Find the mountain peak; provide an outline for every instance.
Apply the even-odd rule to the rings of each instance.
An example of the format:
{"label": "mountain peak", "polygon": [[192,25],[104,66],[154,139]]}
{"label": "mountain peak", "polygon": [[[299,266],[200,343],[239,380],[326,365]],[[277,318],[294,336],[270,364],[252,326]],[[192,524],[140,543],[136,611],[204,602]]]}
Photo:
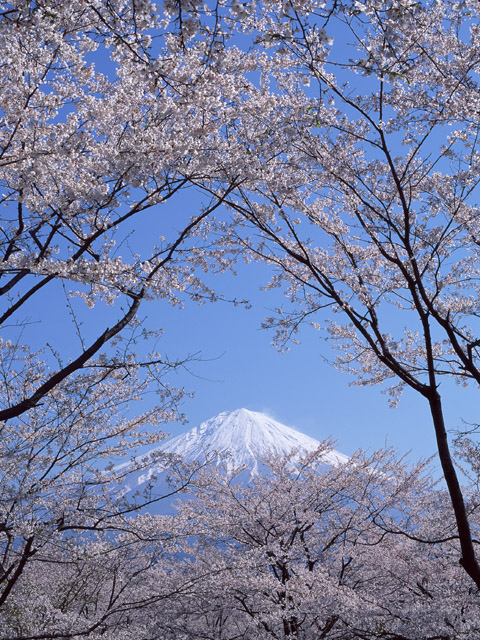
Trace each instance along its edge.
{"label": "mountain peak", "polygon": [[[285,425],[262,413],[243,408],[235,410],[223,412],[195,427],[189,431],[166,442],[161,447],[162,451],[180,455],[187,461],[203,461],[208,454],[216,453],[218,462],[223,461],[229,466],[245,465],[254,473],[258,472],[258,466],[261,458],[270,455],[286,455],[293,451],[304,452],[312,451],[318,448],[319,441]],[[347,461],[348,457],[332,449],[325,457],[325,463],[336,464]]]}

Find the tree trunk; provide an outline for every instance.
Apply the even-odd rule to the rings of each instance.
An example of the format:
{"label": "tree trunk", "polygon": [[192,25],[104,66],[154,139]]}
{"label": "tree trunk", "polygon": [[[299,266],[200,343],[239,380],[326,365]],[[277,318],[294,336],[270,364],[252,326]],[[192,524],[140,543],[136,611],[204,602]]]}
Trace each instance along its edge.
{"label": "tree trunk", "polygon": [[442,468],[454,511],[461,548],[461,557],[459,562],[480,590],[480,567],[475,553],[463,495],[458,478],[452,459],[445,426],[440,394],[435,390],[428,398],[436,436],[438,451]]}

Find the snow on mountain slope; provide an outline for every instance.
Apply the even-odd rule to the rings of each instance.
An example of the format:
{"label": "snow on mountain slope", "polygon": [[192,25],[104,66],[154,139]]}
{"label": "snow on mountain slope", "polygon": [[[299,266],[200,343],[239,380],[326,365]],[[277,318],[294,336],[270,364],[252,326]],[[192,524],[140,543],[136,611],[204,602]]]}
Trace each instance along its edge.
{"label": "snow on mountain slope", "polygon": [[[287,454],[297,449],[304,452],[315,450],[320,444],[317,440],[282,424],[263,414],[245,409],[239,409],[232,412],[223,412],[187,432],[168,441],[162,445],[162,451],[178,454],[188,461],[199,461],[204,460],[208,452],[217,452],[219,460],[225,460],[229,466],[245,465],[255,473],[260,458],[270,454],[277,455]],[[325,463],[333,464],[345,461],[349,458],[335,450],[326,455]]]}
{"label": "snow on mountain slope", "polygon": [[[148,455],[166,453],[178,455],[186,462],[203,462],[208,457],[212,457],[217,464],[224,463],[229,467],[237,467],[245,465],[252,475],[260,471],[261,459],[269,455],[285,455],[297,450],[299,454],[316,450],[320,443],[315,439],[284,425],[261,413],[243,409],[231,412],[223,412],[185,433],[171,439],[151,451]],[[129,478],[127,491],[138,489],[154,476],[161,475],[164,469],[162,463],[152,464],[148,470],[134,474]],[[330,450],[324,457],[324,463],[334,465],[348,461],[347,456],[335,450]]]}

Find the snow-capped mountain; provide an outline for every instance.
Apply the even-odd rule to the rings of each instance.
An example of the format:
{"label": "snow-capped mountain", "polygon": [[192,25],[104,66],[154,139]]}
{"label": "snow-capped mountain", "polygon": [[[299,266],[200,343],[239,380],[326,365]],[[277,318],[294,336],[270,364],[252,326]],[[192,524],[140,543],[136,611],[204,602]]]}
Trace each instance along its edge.
{"label": "snow-capped mountain", "polygon": [[[261,413],[243,409],[239,409],[231,412],[223,412],[187,432],[166,442],[161,447],[163,451],[179,455],[189,462],[205,460],[206,456],[215,452],[217,462],[223,461],[229,466],[239,466],[244,465],[254,473],[258,471],[258,465],[261,458],[270,455],[284,455],[296,450],[304,453],[317,449],[320,443],[315,439],[284,425]],[[347,461],[348,457],[336,451],[326,454],[325,463],[332,464]]]}
{"label": "snow-capped mountain", "polygon": [[[223,412],[195,427],[185,433],[170,439],[146,454],[153,459],[158,458],[159,462],[153,464],[146,470],[131,473],[126,486],[127,492],[139,489],[154,477],[160,482],[164,469],[161,459],[163,453],[176,455],[186,462],[204,462],[207,458],[218,464],[222,463],[229,467],[245,466],[251,475],[261,472],[261,459],[270,455],[282,455],[296,452],[300,455],[318,449],[319,441],[292,428],[284,425],[261,413],[243,409],[239,409],[231,412]],[[331,465],[339,464],[348,461],[348,456],[332,449],[324,457],[325,464]]]}

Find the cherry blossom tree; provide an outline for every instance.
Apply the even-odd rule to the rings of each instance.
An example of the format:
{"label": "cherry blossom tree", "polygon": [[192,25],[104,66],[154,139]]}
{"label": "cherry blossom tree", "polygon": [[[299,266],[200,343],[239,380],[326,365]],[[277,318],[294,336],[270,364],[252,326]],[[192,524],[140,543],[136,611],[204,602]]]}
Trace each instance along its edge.
{"label": "cherry blossom tree", "polygon": [[[179,212],[173,225],[167,203],[194,179],[206,178],[214,170],[223,142],[217,138],[221,91],[229,93],[230,75],[215,73],[213,54],[217,32],[203,29],[193,2],[187,13],[176,3],[167,4],[163,13],[148,1],[28,1],[0,2],[0,109],[1,259],[0,366],[2,385],[0,404],[0,616],[26,590],[21,577],[53,563],[44,556],[66,553],[75,539],[82,549],[93,536],[107,536],[114,557],[118,532],[135,531],[137,524],[127,515],[161,497],[150,492],[128,501],[119,488],[125,471],[112,468],[112,461],[134,454],[137,448],[163,439],[161,424],[181,417],[178,407],[183,391],[169,384],[167,373],[183,364],[188,355],[172,360],[153,347],[159,328],[142,325],[138,312],[143,300],[158,299],[169,305],[181,305],[187,299],[201,301],[215,297],[198,275],[210,267],[206,221],[224,198],[207,198],[192,211]],[[214,268],[221,270],[226,263],[217,251]],[[148,458],[137,459],[131,469],[150,464]],[[50,328],[57,321],[61,322],[61,332]]]}
{"label": "cherry blossom tree", "polygon": [[[311,2],[260,2],[242,21],[244,37],[251,36],[251,61],[256,54],[258,77],[245,88],[237,119],[228,124],[228,136],[250,161],[235,194],[226,198],[236,217],[230,236],[258,259],[270,263],[276,270],[269,287],[284,287],[290,302],[266,323],[277,328],[278,344],[283,346],[305,321],[327,331],[328,340],[340,350],[335,364],[362,385],[387,385],[394,405],[405,386],[424,396],[431,414],[441,465],[453,506],[461,542],[460,563],[480,588],[480,567],[445,424],[440,384],[448,376],[461,385],[479,385],[478,288],[479,255],[477,194],[480,171],[478,148],[479,44],[478,3],[449,1],[414,3],[402,0],[387,2]],[[211,184],[205,186],[218,195],[222,192]]]}
{"label": "cherry blossom tree", "polygon": [[[368,457],[358,452],[346,463],[331,468],[320,460],[330,443],[323,443],[318,452],[304,457],[273,458],[265,461],[266,473],[245,484],[241,469],[225,471],[207,467],[194,477],[192,498],[179,504],[176,516],[140,516],[113,537],[97,530],[94,538],[53,538],[36,553],[36,562],[28,562],[21,580],[3,608],[1,640],[14,637],[25,640],[73,637],[179,639],[207,638],[211,640],[315,638],[406,640],[468,640],[479,635],[478,592],[455,560],[459,553],[458,536],[448,494],[432,481],[425,463],[411,469],[389,450]],[[468,500],[469,515],[478,530],[478,490],[474,486]]]}
{"label": "cherry blossom tree", "polygon": [[[410,469],[390,451],[368,457],[358,452],[349,462],[331,468],[324,464],[321,456],[330,444],[324,443],[317,453],[296,461],[291,457],[266,460],[267,474],[255,477],[250,483],[239,482],[241,471],[204,470],[192,500],[182,503],[173,525],[180,539],[184,535],[183,554],[166,560],[172,567],[166,574],[185,588],[167,600],[153,613],[149,637],[190,639],[231,640],[235,638],[287,640],[316,638],[415,640],[475,638],[479,632],[478,593],[455,559],[459,553],[458,536],[448,494],[436,486],[425,470],[425,464]],[[478,529],[478,502],[471,501],[469,514]]]}
{"label": "cherry blossom tree", "polygon": [[[2,183],[3,189],[2,290],[6,303],[0,321],[22,326],[19,315],[28,301],[34,302],[54,281],[69,282],[69,295],[82,297],[90,308],[101,302],[122,311],[102,333],[79,335],[81,352],[26,392],[8,396],[0,413],[0,419],[16,418],[38,404],[52,388],[82,366],[133,321],[143,298],[159,297],[179,305],[181,291],[194,298],[214,295],[197,278],[195,264],[205,268],[209,257],[201,253],[201,239],[193,239],[203,221],[218,204],[218,200],[178,222],[176,235],[164,237],[166,230],[158,223],[159,236],[124,246],[130,233],[144,223],[146,212],[156,205],[159,219],[167,213],[159,206],[171,198],[194,177],[207,176],[215,160],[209,160],[210,149],[217,146],[212,122],[216,118],[215,85],[199,73],[201,48],[196,42],[186,49],[183,32],[168,31],[169,18],[155,14],[149,3],[24,3],[6,4],[2,13],[2,48],[10,55],[2,67]],[[152,54],[153,45],[149,30],[160,29],[160,53]],[[96,71],[103,59],[104,71]]]}

